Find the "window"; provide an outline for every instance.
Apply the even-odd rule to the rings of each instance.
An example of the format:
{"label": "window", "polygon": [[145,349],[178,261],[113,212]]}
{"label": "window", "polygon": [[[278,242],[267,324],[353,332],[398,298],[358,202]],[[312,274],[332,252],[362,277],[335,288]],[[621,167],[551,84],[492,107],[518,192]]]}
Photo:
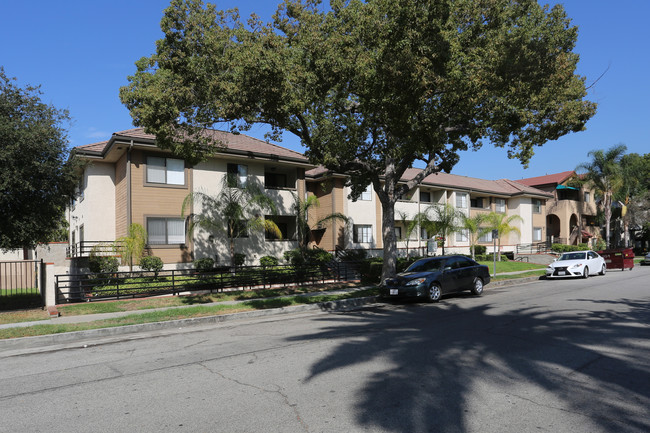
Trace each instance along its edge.
{"label": "window", "polygon": [[488,242],[492,242],[492,233],[493,232],[489,231],[483,235],[479,238],[479,242],[484,242],[482,243]]}
{"label": "window", "polygon": [[590,201],[590,193],[586,191],[584,193],[584,201],[585,203],[589,203]]}
{"label": "window", "polygon": [[533,230],[533,241],[541,241],[542,239],[542,228],[540,227],[534,227]]}
{"label": "window", "polygon": [[420,191],[420,202],[424,202],[427,203],[431,202],[431,193],[429,192]]}
{"label": "window", "polygon": [[400,227],[394,227],[394,233],[397,240],[403,239],[402,238],[402,228]]}
{"label": "window", "polygon": [[265,172],[265,188],[285,188],[288,186],[287,181],[287,174],[282,173]]}
{"label": "window", "polygon": [[456,207],[462,209],[467,208],[467,194],[461,193],[456,193]]}
{"label": "window", "polygon": [[504,199],[496,198],[495,201],[496,212],[501,213],[505,213],[506,211],[506,200]]}
{"label": "window", "polygon": [[372,225],[354,225],[353,230],[353,243],[368,243],[372,242]]}
{"label": "window", "polygon": [[247,181],[247,165],[236,164],[232,163],[227,163],[227,183],[229,187],[234,188],[241,188],[246,187]]}
{"label": "window", "polygon": [[238,220],[233,222],[233,228],[228,227],[228,238],[248,238],[248,233],[246,221],[242,220]]}
{"label": "window", "polygon": [[148,245],[168,245],[185,244],[185,221],[181,218],[147,218]]}
{"label": "window", "polygon": [[421,228],[420,232],[420,236],[422,240],[427,240],[429,239],[429,235],[426,229],[422,228]]}
{"label": "window", "polygon": [[364,190],[361,194],[358,200],[369,201],[372,199],[372,186],[371,184],[367,186],[366,190]]}
{"label": "window", "polygon": [[468,242],[468,231],[467,229],[463,229],[458,232],[456,232],[456,241],[459,242]]}
{"label": "window", "polygon": [[146,158],[146,183],[152,183],[174,185],[185,185],[184,161],[179,159],[150,156]]}
{"label": "window", "polygon": [[485,207],[484,204],[485,199],[480,197],[476,197],[478,198],[471,198],[470,201],[470,206],[473,208],[483,208]]}
{"label": "window", "polygon": [[276,232],[267,230],[265,232],[265,239],[268,240],[289,240],[288,233],[288,223],[278,222],[277,221],[275,222],[280,232],[281,236],[282,237],[278,237]]}
{"label": "window", "polygon": [[533,213],[541,213],[542,203],[542,201],[538,199],[533,199],[532,202],[533,209]]}

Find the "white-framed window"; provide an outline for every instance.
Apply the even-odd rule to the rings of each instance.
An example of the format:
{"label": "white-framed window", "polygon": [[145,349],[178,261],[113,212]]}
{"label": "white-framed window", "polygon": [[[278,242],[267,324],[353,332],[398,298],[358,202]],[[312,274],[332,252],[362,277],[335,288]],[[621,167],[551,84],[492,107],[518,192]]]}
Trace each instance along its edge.
{"label": "white-framed window", "polygon": [[460,209],[466,209],[467,207],[467,194],[463,193],[456,193],[456,207]]}
{"label": "white-framed window", "polygon": [[242,188],[246,186],[247,182],[247,174],[248,170],[247,165],[238,164],[232,163],[227,163],[227,182],[229,187],[234,188]]}
{"label": "white-framed window", "polygon": [[396,240],[398,240],[402,239],[402,227],[394,227],[394,232]]}
{"label": "white-framed window", "polygon": [[463,229],[457,232],[456,233],[456,241],[459,242],[468,242],[469,234],[469,233],[468,229]]}
{"label": "white-framed window", "polygon": [[532,202],[533,209],[533,213],[537,213],[537,214],[541,213],[542,207],[542,201],[538,199],[533,199]]}
{"label": "white-framed window", "polygon": [[589,203],[590,201],[590,192],[585,191],[584,194],[584,201],[585,203]]}
{"label": "white-framed window", "polygon": [[372,242],[372,225],[353,225],[353,243],[368,243]]}
{"label": "white-framed window", "polygon": [[148,156],[146,159],[146,182],[149,183],[165,184],[170,185],[185,185],[184,161],[179,159],[160,157]]}
{"label": "white-framed window", "polygon": [[372,184],[369,184],[366,188],[361,194],[359,198],[359,200],[367,201],[371,201],[372,199]]}
{"label": "white-framed window", "polygon": [[148,217],[146,223],[147,227],[148,241],[148,245],[170,245],[185,244],[185,222],[183,218],[152,217]]}
{"label": "white-framed window", "polygon": [[489,231],[483,235],[480,237],[479,237],[478,241],[484,243],[488,242],[492,242],[493,238],[492,237],[492,233],[493,232]]}
{"label": "white-framed window", "polygon": [[533,241],[541,241],[542,239],[542,228],[540,227],[534,227],[533,230]]}
{"label": "white-framed window", "polygon": [[502,198],[496,198],[495,201],[495,208],[496,212],[501,213],[505,213],[506,211],[506,200]]}

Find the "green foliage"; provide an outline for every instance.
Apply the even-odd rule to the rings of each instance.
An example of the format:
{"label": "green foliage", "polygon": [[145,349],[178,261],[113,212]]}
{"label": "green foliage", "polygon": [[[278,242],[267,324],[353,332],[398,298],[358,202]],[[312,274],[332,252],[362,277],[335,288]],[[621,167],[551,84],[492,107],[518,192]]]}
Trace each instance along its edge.
{"label": "green foliage", "polygon": [[270,267],[274,267],[278,265],[279,261],[277,257],[271,256],[264,256],[260,258],[260,265],[265,268]]}
{"label": "green foliage", "polygon": [[195,270],[199,272],[209,272],[213,270],[214,270],[214,261],[212,258],[206,257],[207,258],[202,258],[198,259],[193,262]]}
{"label": "green foliage", "polygon": [[198,227],[211,234],[222,234],[228,239],[231,259],[231,266],[237,266],[234,239],[247,236],[250,230],[272,232],[277,239],[282,239],[282,234],[277,225],[271,220],[264,217],[264,213],[276,214],[276,207],[274,201],[265,193],[263,188],[255,178],[249,178],[245,185],[231,186],[228,176],[224,176],[220,191],[216,196],[198,192],[188,194],[184,200],[182,207],[182,216],[185,216],[186,210],[194,206],[195,212],[187,216],[189,223],[188,230],[190,234]]}
{"label": "green foliage", "polygon": [[606,249],[607,247],[606,243],[605,242],[602,238],[598,238],[595,243],[594,248],[595,251],[601,251]]}
{"label": "green foliage", "polygon": [[349,223],[349,218],[341,213],[330,213],[310,224],[309,219],[309,215],[310,211],[320,206],[317,196],[309,195],[306,199],[302,199],[296,194],[292,193],[294,201],[292,208],[293,212],[296,216],[296,222],[298,243],[301,248],[307,248],[309,243],[312,230],[317,227],[324,227],[334,222],[341,222],[345,224]]}
{"label": "green foliage", "polygon": [[475,248],[475,254],[478,255],[485,255],[486,253],[487,247],[484,245],[477,245],[473,248]]}
{"label": "green foliage", "polygon": [[73,197],[77,181],[78,160],[68,158],[66,125],[70,120],[68,112],[43,103],[39,87],[18,88],[13,81],[5,75],[4,69],[0,66],[0,168],[0,245],[0,250],[33,246],[38,243],[59,239],[62,219],[66,208]]}
{"label": "green foliage", "polygon": [[119,266],[119,261],[116,257],[112,256],[104,256],[91,253],[89,259],[89,269],[91,273],[101,276],[106,276],[118,272]]}
{"label": "green foliage", "polygon": [[142,257],[145,251],[148,237],[146,231],[142,225],[134,223],[129,226],[127,235],[119,238],[115,243],[115,249],[121,256],[123,265],[129,265],[130,270],[132,270],[134,260],[137,261]]}
{"label": "green foliage", "polygon": [[320,248],[302,249],[298,248],[293,250],[287,251],[284,254],[285,260],[294,266],[298,267],[299,266],[313,264],[325,264],[333,260],[333,255]]}
{"label": "green foliage", "polygon": [[240,267],[244,265],[246,260],[246,255],[241,253],[237,253],[234,255],[234,259],[233,261],[235,266]]}
{"label": "green foliage", "polygon": [[362,248],[357,248],[355,249],[351,249],[345,250],[344,260],[347,261],[359,261],[364,260],[367,256],[367,250],[366,250]]}
{"label": "green foliage", "polygon": [[559,244],[553,244],[551,245],[551,249],[553,252],[560,253],[575,251],[581,251],[588,250],[591,248],[587,245],[589,244],[582,243],[582,244],[575,245]]}
{"label": "green foliage", "polygon": [[445,239],[454,232],[458,232],[463,227],[459,224],[463,213],[450,204],[446,203],[442,205],[438,204],[430,205],[425,210],[421,222],[422,227],[426,229],[428,233],[439,235],[440,239],[439,244],[442,248],[442,254],[445,255]]}
{"label": "green foliage", "polygon": [[156,256],[145,256],[140,259],[139,265],[142,270],[146,271],[153,272],[157,275],[159,271],[163,269],[163,262],[161,258]]}
{"label": "green foliage", "polygon": [[[319,1],[289,0],[281,4],[273,22],[266,24],[254,17],[244,24],[236,11],[221,11],[199,0],[173,0],[160,23],[165,37],[156,43],[156,53],[137,62],[137,71],[119,91],[136,124],[157,135],[157,144],[189,160],[198,160],[211,150],[199,129],[225,121],[237,132],[260,122],[271,126],[270,138],[279,139],[283,130],[295,134],[308,149],[309,159],[337,172],[348,174],[353,196],[358,196],[371,182],[386,215],[384,240],[385,274],[394,274],[396,242],[393,229],[395,202],[430,173],[452,170],[463,150],[478,149],[487,140],[527,165],[537,146],[583,128],[597,106],[582,99],[587,95],[583,77],[575,74],[579,56],[573,52],[578,34],[559,4],[548,10],[534,1],[518,2],[379,0],[331,2],[331,10],[324,13]],[[425,163],[422,173],[402,184],[403,173],[418,159]]]}

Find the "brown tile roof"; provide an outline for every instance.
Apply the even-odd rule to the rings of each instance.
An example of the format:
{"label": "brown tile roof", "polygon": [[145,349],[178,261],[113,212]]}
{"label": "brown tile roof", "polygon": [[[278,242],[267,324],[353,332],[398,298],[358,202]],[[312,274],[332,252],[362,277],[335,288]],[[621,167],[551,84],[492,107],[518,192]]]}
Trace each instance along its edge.
{"label": "brown tile roof", "polygon": [[[423,185],[428,185],[485,192],[505,195],[510,196],[522,194],[528,194],[546,196],[552,196],[541,190],[506,179],[496,180],[488,180],[463,176],[440,172],[441,173],[432,174],[426,177],[422,182]],[[401,179],[404,180],[409,180],[422,170],[415,168],[408,168]]]}
{"label": "brown tile roof", "polygon": [[100,142],[94,143],[78,146],[75,149],[81,150],[85,152],[100,153],[104,150],[108,143],[108,141],[104,141]]}
{"label": "brown tile roof", "polygon": [[[204,131],[214,139],[223,143],[227,148],[226,152],[231,151],[248,153],[250,152],[264,154],[283,158],[296,160],[307,163],[308,161],[307,157],[301,153],[258,139],[242,134],[234,134],[229,132],[207,129]],[[155,141],[155,135],[145,133],[143,128],[136,128],[113,133],[113,137],[122,137],[136,139]]]}
{"label": "brown tile roof", "polygon": [[561,184],[573,175],[575,171],[568,171],[542,176],[534,177],[517,180],[517,182],[526,185],[530,186],[534,186],[552,184]]}

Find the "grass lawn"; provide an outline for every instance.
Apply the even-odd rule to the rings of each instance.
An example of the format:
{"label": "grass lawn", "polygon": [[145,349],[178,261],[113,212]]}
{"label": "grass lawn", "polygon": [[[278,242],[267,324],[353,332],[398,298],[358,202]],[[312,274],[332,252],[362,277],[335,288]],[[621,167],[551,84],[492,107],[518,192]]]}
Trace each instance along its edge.
{"label": "grass lawn", "polygon": [[[538,264],[532,263],[513,261],[497,261],[496,264],[496,272],[499,273],[521,271],[528,270],[543,269],[547,266]],[[481,261],[480,264],[485,265],[489,267],[491,274],[493,271],[494,261]]]}
{"label": "grass lawn", "polygon": [[[371,288],[350,293],[338,294],[329,294],[324,289],[322,295],[308,296],[296,295],[270,299],[266,298],[250,299],[238,304],[222,305],[199,305],[203,303],[210,302],[203,296],[195,303],[199,304],[187,308],[156,311],[130,315],[119,318],[76,324],[46,324],[20,328],[0,329],[0,339],[4,339],[43,335],[102,328],[122,326],[206,316],[283,307],[302,304],[311,304],[353,298],[378,295],[378,288]],[[137,301],[114,301],[113,304],[125,304],[124,309],[115,311],[131,311],[144,308],[131,308],[130,304]],[[89,306],[94,304],[85,304],[82,306]],[[151,305],[149,308],[158,308]]]}

